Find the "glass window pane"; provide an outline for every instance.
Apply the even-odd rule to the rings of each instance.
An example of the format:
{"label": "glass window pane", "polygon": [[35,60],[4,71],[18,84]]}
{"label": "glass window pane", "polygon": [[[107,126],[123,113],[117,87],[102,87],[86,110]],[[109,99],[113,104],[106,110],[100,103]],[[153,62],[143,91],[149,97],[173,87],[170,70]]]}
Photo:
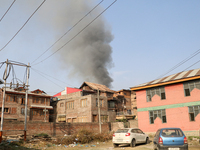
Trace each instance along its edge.
{"label": "glass window pane", "polygon": [[190,113],[190,121],[195,121],[194,113]]}
{"label": "glass window pane", "polygon": [[189,89],[185,89],[185,96],[190,96],[190,90]]}
{"label": "glass window pane", "polygon": [[162,116],[162,122],[164,123],[168,122],[166,120],[166,116]]}
{"label": "glass window pane", "polygon": [[193,112],[193,107],[189,107],[189,112]]}
{"label": "glass window pane", "polygon": [[161,93],[161,100],[166,99],[165,93]]}

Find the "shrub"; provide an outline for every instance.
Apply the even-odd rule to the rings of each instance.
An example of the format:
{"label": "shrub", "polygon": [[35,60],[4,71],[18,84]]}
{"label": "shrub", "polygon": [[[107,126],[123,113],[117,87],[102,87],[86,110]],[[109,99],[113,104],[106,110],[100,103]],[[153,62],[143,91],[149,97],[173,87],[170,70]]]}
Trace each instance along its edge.
{"label": "shrub", "polygon": [[49,135],[45,133],[39,133],[41,134],[37,134],[34,136],[42,137],[46,138],[50,136]]}
{"label": "shrub", "polygon": [[200,139],[200,137],[198,136],[188,136],[188,140],[192,141],[194,137],[195,138]]}

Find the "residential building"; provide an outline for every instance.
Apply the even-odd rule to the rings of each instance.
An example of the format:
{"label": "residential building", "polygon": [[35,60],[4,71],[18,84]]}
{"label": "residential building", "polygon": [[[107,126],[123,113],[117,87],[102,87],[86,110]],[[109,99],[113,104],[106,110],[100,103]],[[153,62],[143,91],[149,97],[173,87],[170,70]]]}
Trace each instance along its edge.
{"label": "residential building", "polygon": [[104,85],[93,83],[88,82],[84,82],[80,87],[79,89],[75,88],[70,88],[66,87],[65,90],[55,95],[58,99],[60,99],[57,104],[57,122],[98,122],[98,92],[99,90],[100,108],[101,118],[102,122],[109,122],[114,121],[117,119],[133,119],[135,114],[130,110],[132,110],[131,105],[131,91],[129,90],[123,89],[119,91],[115,91],[111,90],[107,87]]}
{"label": "residential building", "polygon": [[133,119],[134,115],[135,115],[133,111],[132,112],[131,103],[131,91],[127,89],[121,89],[123,90],[116,91],[114,95],[114,100],[117,100],[116,107],[117,107],[116,111],[117,109],[117,114],[116,119]]}
{"label": "residential building", "polygon": [[[45,92],[38,89],[33,91],[28,91],[27,111],[27,121],[44,121],[48,122],[49,120],[49,111],[47,111],[54,108],[51,106],[50,105],[50,100],[51,96],[46,94]],[[14,89],[6,88],[5,94],[4,113],[4,120],[13,120],[24,121],[25,119],[25,98],[26,92],[24,88],[23,87],[19,87]],[[0,91],[0,113],[2,108],[3,96],[4,88],[1,88]],[[45,115],[46,113],[46,117]]]}
{"label": "residential building", "polygon": [[200,73],[200,69],[196,69],[194,70],[186,71],[175,74],[162,78],[149,82],[132,87],[131,86],[131,91],[136,93],[137,107],[138,126],[145,132],[156,132],[158,128],[169,127],[178,127],[182,129],[187,134],[196,134],[200,129]]}
{"label": "residential building", "polygon": [[[80,87],[79,89],[74,89],[74,92],[57,96],[58,99],[60,99],[57,104],[57,122],[98,122],[99,118],[98,105],[98,99],[99,97],[101,119],[101,122],[106,122],[115,121],[116,117],[115,106],[114,109],[109,109],[110,104],[109,101],[113,100],[114,91],[110,90],[109,88],[104,85],[93,83],[88,82],[84,82]],[[99,96],[98,95],[99,92]]]}

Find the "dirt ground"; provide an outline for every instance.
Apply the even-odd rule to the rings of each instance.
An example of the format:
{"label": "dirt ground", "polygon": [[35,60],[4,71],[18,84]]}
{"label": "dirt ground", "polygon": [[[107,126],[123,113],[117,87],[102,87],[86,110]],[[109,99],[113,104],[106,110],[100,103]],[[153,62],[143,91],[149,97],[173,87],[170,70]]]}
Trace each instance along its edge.
{"label": "dirt ground", "polygon": [[[39,142],[32,144],[34,143],[24,143],[22,147],[15,147],[23,150],[59,150],[115,150],[127,150],[131,149],[138,150],[151,150],[153,149],[153,145],[151,141],[149,144],[145,144],[135,145],[137,146],[133,148],[128,145],[122,145],[117,148],[114,148],[113,145],[112,141],[104,142],[96,142],[88,144],[76,144],[64,145],[58,144],[60,145],[55,144],[47,143],[49,142],[37,141]],[[198,143],[193,143],[195,142],[191,143],[193,144],[189,143],[189,150],[200,150],[200,144]],[[0,148],[1,150],[1,146]],[[5,150],[7,150],[6,148]],[[18,150],[17,148],[16,150]]]}
{"label": "dirt ground", "polygon": [[[111,140],[107,142],[95,142],[87,144],[78,144],[74,143],[69,145],[59,144],[52,144],[51,142],[39,140],[34,142],[18,143],[13,142],[9,143],[1,143],[0,146],[0,150],[127,150],[131,149],[138,150],[151,150],[153,149],[153,145],[151,141],[149,144],[141,144],[135,146],[137,147],[133,147],[133,148],[128,145],[122,145],[117,148],[114,148]],[[200,150],[200,146],[199,142],[195,141],[189,141],[189,150]]]}

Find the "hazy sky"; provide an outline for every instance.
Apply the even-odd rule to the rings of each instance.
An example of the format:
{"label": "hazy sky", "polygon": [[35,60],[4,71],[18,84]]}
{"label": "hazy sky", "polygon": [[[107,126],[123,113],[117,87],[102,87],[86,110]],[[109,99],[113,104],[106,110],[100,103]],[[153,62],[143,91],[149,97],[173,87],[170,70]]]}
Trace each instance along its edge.
{"label": "hazy sky", "polygon": [[[200,53],[176,69],[169,73],[165,74],[167,72],[177,64],[187,58],[200,49],[200,0],[169,0],[165,1],[157,0],[118,0],[104,13],[98,19],[91,21],[111,4],[115,0],[105,0],[79,23],[73,29],[72,27],[102,0],[47,0],[32,17],[20,32],[16,36],[0,53],[0,62],[4,62],[7,59],[31,65],[30,72],[30,90],[40,89],[52,95],[61,91],[66,87],[80,87],[84,81],[95,82],[102,82],[111,86],[110,88],[114,90],[126,89],[139,84],[154,80],[164,74],[165,76],[187,70],[199,68],[200,62],[198,64]],[[44,0],[16,0],[12,7],[0,22],[0,50],[14,36],[36,9]],[[0,0],[0,20],[13,1],[14,0]],[[14,66],[15,75],[20,81],[24,81],[25,68]],[[65,33],[72,28],[72,30],[68,33],[55,45],[46,52],[42,57],[38,58],[44,52]],[[0,79],[2,79],[5,65],[0,70]],[[7,81],[10,82],[13,77],[12,71]],[[92,22],[82,33],[78,33],[91,22]],[[65,44],[64,48],[60,48]],[[59,48],[60,50],[54,54]],[[71,39],[73,40],[66,44]]]}

